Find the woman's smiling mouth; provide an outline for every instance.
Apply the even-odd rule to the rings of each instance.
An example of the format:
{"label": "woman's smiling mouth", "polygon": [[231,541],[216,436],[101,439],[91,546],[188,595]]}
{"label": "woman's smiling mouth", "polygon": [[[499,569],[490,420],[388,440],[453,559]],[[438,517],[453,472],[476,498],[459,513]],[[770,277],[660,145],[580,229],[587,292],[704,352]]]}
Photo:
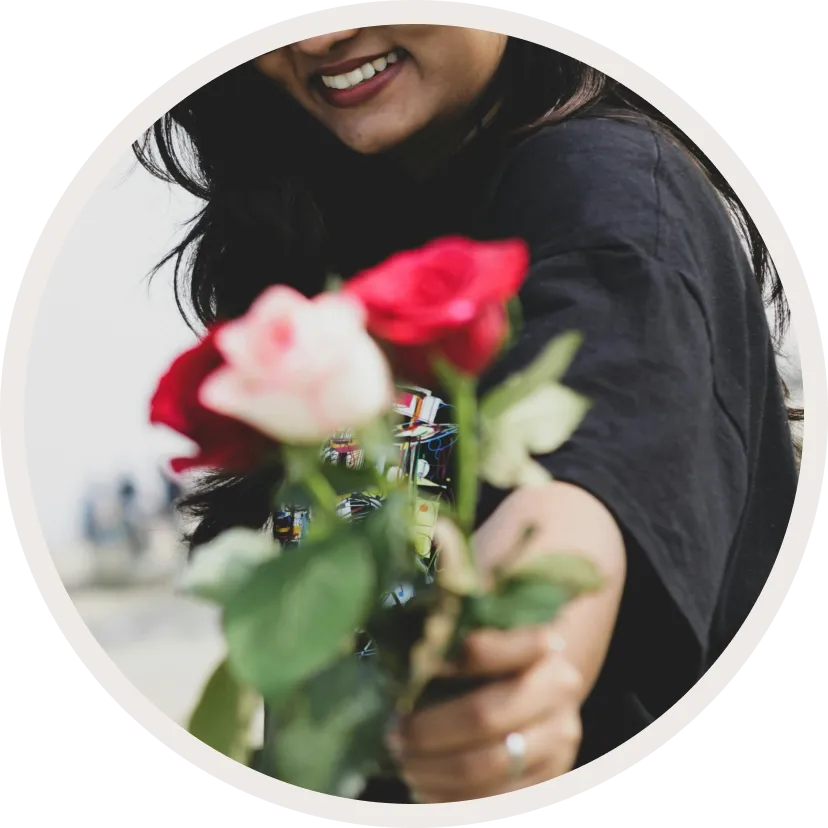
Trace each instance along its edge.
{"label": "woman's smiling mouth", "polygon": [[398,48],[384,54],[370,58],[360,58],[324,67],[312,76],[311,80],[313,87],[327,103],[339,107],[345,107],[358,105],[374,97],[398,75],[407,60],[407,54]]}

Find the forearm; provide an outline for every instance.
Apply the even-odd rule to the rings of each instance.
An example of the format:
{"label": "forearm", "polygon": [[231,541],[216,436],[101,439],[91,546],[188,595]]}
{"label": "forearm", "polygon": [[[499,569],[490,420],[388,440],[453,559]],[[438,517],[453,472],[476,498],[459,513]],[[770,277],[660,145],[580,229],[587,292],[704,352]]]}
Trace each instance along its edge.
{"label": "forearm", "polygon": [[510,494],[480,529],[476,539],[477,551],[483,568],[495,566],[508,554],[527,525],[533,526],[535,530],[521,554],[521,559],[557,552],[582,555],[592,561],[602,573],[604,584],[598,591],[578,598],[567,605],[551,626],[565,644],[566,659],[582,674],[584,698],[589,693],[602,667],[615,626],[626,574],[626,560],[622,535],[613,517],[600,501],[582,489],[570,484],[554,481],[545,486],[520,489]]}

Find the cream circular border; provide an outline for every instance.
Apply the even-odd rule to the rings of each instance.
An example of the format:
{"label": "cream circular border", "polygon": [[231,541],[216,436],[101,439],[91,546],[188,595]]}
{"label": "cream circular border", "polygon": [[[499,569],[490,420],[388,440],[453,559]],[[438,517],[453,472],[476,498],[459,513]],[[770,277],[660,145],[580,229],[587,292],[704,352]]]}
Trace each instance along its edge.
{"label": "cream circular border", "polygon": [[[19,537],[43,597],[70,643],[96,678],[138,722],[169,747],[221,780],[261,798],[309,814],[357,824],[388,826],[446,826],[483,822],[527,812],[573,796],[617,774],[658,748],[703,710],[748,659],[779,608],[802,558],[815,515],[823,476],[828,418],[825,366],[817,319],[802,270],[783,227],[755,180],[719,135],[688,105],[644,70],[594,42],[541,20],[503,10],[460,3],[399,1],[346,6],[291,19],[247,36],[211,54],[172,79],[141,104],[111,132],[75,177],[54,211],[37,244],[18,294],[6,345],[0,401],[0,425],[6,482]],[[435,23],[496,31],[546,45],[590,64],[635,89],[682,127],[727,176],[761,230],[783,276],[799,343],[808,412],[804,435],[805,449],[795,506],[779,558],[752,613],[722,657],[680,702],[644,731],[606,756],[543,785],[480,801],[440,805],[403,806],[352,801],[317,794],[267,778],[207,748],[150,703],[114,666],[81,620],[60,581],[39,526],[28,473],[24,434],[24,388],[27,360],[39,301],[64,238],[88,198],[139,133],[185,96],[214,77],[259,54],[320,33],[353,27],[395,23]]]}

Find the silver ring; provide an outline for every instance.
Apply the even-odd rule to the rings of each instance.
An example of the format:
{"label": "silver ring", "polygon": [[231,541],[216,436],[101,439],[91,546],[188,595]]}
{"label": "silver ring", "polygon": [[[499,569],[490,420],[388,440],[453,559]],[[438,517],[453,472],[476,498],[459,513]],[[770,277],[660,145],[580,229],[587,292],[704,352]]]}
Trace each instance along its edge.
{"label": "silver ring", "polygon": [[505,746],[510,762],[510,775],[513,780],[517,780],[523,775],[526,764],[526,741],[524,736],[518,732],[511,732],[505,739]]}
{"label": "silver ring", "polygon": [[547,640],[549,650],[554,653],[560,653],[564,651],[566,647],[566,642],[563,637],[556,633],[549,633]]}

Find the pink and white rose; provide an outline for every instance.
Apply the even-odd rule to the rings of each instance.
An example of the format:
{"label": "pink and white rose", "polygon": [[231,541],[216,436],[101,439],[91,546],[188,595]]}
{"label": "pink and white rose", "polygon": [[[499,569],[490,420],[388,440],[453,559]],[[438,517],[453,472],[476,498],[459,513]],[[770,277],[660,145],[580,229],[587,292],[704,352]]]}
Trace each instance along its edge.
{"label": "pink and white rose", "polygon": [[313,443],[337,431],[361,427],[386,411],[393,401],[393,383],[390,368],[383,354],[365,329],[366,313],[359,300],[341,293],[324,293],[311,300],[287,286],[273,286],[264,292],[243,317],[225,324],[216,333],[216,345],[226,364],[206,378],[200,389],[200,403],[215,412],[238,419],[280,442],[299,444]]}

